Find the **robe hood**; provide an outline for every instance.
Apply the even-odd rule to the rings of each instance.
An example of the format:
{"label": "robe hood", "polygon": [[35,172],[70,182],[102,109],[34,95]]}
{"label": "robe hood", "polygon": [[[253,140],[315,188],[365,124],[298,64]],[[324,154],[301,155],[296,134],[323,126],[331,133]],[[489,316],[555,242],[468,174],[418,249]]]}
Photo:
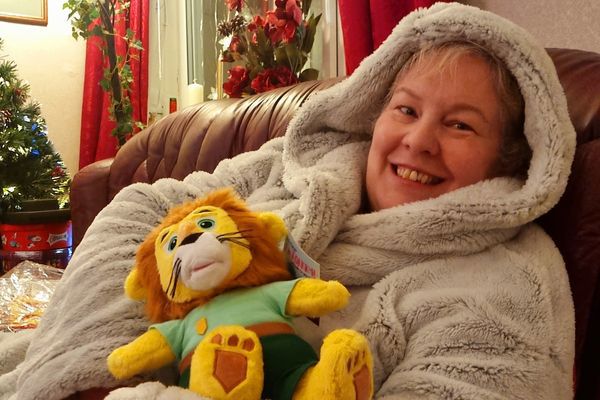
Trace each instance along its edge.
{"label": "robe hood", "polygon": [[[412,55],[425,45],[460,40],[472,41],[484,47],[503,61],[518,82],[525,104],[524,133],[533,152],[526,181],[504,177],[483,181],[434,198],[365,214],[357,214],[360,200],[354,190],[350,196],[354,196],[348,209],[339,213],[341,218],[336,242],[354,242],[356,234],[369,235],[368,246],[384,250],[418,252],[422,255],[441,251],[468,253],[485,248],[514,236],[522,226],[542,215],[557,203],[565,188],[574,154],[576,136],[567,111],[566,100],[552,61],[542,46],[527,32],[506,19],[474,7],[453,3],[438,3],[428,9],[419,9],[405,17],[376,51],[364,60],[351,76],[334,86],[312,96],[299,111],[290,124],[284,140],[284,182],[298,194],[307,189],[317,173],[314,168],[316,158],[330,156],[329,152],[343,144],[363,142],[365,151],[350,159],[337,161],[351,171],[364,167],[374,121],[384,105],[384,100],[400,68]],[[380,233],[383,224],[402,228],[402,232],[391,237]],[[312,178],[302,173],[311,170]],[[318,247],[324,251],[326,244]]]}

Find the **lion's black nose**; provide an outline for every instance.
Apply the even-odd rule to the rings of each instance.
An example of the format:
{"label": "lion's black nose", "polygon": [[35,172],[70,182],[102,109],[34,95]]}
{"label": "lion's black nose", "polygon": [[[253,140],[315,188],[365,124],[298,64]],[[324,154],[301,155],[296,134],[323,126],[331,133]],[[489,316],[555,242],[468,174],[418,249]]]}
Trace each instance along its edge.
{"label": "lion's black nose", "polygon": [[205,232],[198,232],[189,235],[186,237],[184,239],[181,243],[180,246],[182,246],[196,242],[196,240]]}

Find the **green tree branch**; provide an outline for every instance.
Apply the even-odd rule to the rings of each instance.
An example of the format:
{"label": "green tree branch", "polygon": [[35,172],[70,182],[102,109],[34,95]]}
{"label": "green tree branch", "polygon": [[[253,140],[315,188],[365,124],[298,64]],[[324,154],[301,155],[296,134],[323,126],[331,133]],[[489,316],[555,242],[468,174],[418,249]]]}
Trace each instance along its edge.
{"label": "green tree branch", "polygon": [[[135,127],[143,127],[140,121],[133,121],[133,110],[129,96],[130,89],[133,78],[130,63],[134,57],[132,50],[143,51],[140,41],[135,38],[134,32],[129,29],[124,36],[118,35],[115,30],[115,23],[119,14],[128,19],[130,8],[129,0],[67,0],[63,5],[63,9],[70,9],[69,17],[72,25],[72,34],[75,39],[82,38],[86,40],[93,35],[101,38],[101,49],[108,62],[103,74],[103,78],[100,84],[104,91],[108,92],[110,100],[109,114],[116,124],[111,134],[117,138],[119,146],[123,145],[129,137],[133,135]],[[117,40],[123,40],[125,44],[125,56],[118,56],[116,50]]]}

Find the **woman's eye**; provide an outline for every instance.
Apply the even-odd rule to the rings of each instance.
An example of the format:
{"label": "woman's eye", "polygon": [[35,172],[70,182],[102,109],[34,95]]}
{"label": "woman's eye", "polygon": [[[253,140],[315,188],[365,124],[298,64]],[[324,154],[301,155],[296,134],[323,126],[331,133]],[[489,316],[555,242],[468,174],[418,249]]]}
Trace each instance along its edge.
{"label": "woman's eye", "polygon": [[177,244],[177,236],[175,235],[171,237],[167,245],[167,251],[171,252],[172,251],[174,250]]}
{"label": "woman's eye", "polygon": [[472,131],[473,131],[473,128],[467,124],[459,121],[452,124],[452,127],[459,130]]}
{"label": "woman's eye", "polygon": [[205,219],[200,219],[197,224],[199,227],[206,230],[211,229],[215,226],[215,222],[213,219],[207,218],[203,218]]}
{"label": "woman's eye", "polygon": [[398,108],[400,112],[406,115],[412,116],[416,115],[415,111],[411,108],[406,106],[401,106]]}

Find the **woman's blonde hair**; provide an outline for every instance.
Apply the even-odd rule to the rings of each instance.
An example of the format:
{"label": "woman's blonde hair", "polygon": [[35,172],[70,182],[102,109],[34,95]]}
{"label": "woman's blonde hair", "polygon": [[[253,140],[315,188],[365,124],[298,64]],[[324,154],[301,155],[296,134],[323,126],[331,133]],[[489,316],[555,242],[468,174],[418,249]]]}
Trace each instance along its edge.
{"label": "woman's blonde hair", "polygon": [[[411,56],[402,66],[398,72],[394,83],[386,99],[386,105],[390,98],[398,81],[412,68],[425,65],[429,68],[438,69],[454,69],[455,73],[460,73],[456,69],[458,59],[466,55],[478,57],[487,63],[492,74],[493,83],[501,103],[502,137],[499,158],[490,172],[490,176],[514,176],[522,178],[526,177],[531,157],[531,151],[523,131],[524,117],[524,101],[517,81],[502,61],[482,46],[476,43],[468,41],[449,41],[425,46]],[[433,53],[437,57],[430,57]]]}

